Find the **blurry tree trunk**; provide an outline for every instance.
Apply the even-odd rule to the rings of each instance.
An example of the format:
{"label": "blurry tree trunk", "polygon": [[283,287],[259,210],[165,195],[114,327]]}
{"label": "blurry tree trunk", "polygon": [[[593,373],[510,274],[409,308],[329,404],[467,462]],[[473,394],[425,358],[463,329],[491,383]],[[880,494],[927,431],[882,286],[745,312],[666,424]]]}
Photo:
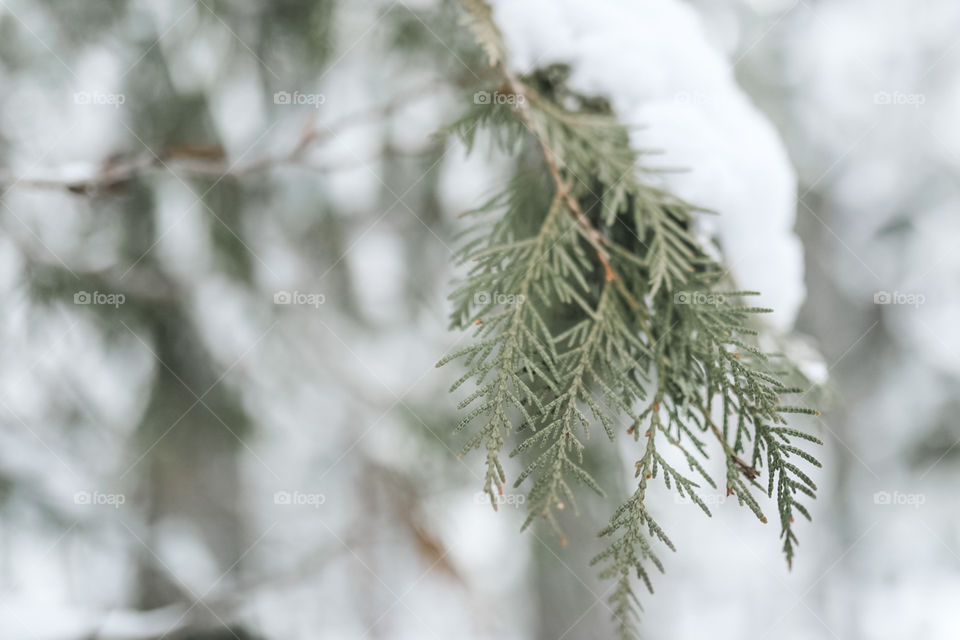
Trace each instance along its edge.
{"label": "blurry tree trunk", "polygon": [[[138,448],[150,449],[140,464],[141,493],[148,508],[148,525],[152,531],[161,523],[180,520],[195,531],[211,552],[219,571],[227,571],[239,560],[249,542],[243,517],[240,492],[243,482],[238,456],[238,437],[247,432],[245,415],[217,380],[218,370],[213,368],[186,315],[176,302],[168,310],[157,310],[150,321],[158,361],[150,402],[139,429]],[[169,584],[170,577],[149,551],[141,555],[139,605],[147,609],[162,606],[183,597],[181,588]]]}
{"label": "blurry tree trunk", "polygon": [[[603,548],[597,541],[597,523],[608,521],[610,514],[603,502],[588,499],[587,488],[578,493],[579,518],[571,514],[562,520],[567,539],[575,541],[563,548],[554,532],[547,527],[533,528],[537,538],[532,539],[533,559],[533,575],[537,597],[535,608],[536,637],[540,640],[600,640],[599,630],[612,634],[609,607],[605,598],[611,585],[598,579],[596,570],[589,566],[591,558]],[[610,495],[625,496],[630,493],[620,468],[611,464],[604,456],[588,450],[584,456],[588,472],[610,491]]]}
{"label": "blurry tree trunk", "polygon": [[[158,299],[130,297],[122,309],[133,315],[124,320],[156,356],[151,393],[131,451],[131,476],[138,479],[138,500],[146,506],[147,548],[139,554],[137,607],[150,609],[204,594],[187,592],[158,557],[155,541],[170,538],[169,531],[157,536],[157,526],[172,526],[196,535],[210,554],[217,576],[238,570],[250,542],[241,506],[242,476],[238,454],[249,431],[249,421],[239,401],[228,390],[229,382],[222,379],[231,363],[217,363],[203,343],[191,308],[192,282],[178,282],[174,274],[166,273],[157,246],[169,229],[161,228],[151,189],[164,187],[133,185],[133,197],[124,201],[122,210],[128,231],[127,262],[156,272],[172,295]],[[139,152],[143,143],[158,155],[176,145],[220,146],[202,96],[182,94],[175,90],[160,46],[152,48],[129,77],[127,91],[138,108],[127,125],[133,133],[129,144]],[[202,201],[194,207],[208,222],[216,264],[231,277],[250,282],[250,258],[239,237],[242,233],[239,184],[229,178],[190,185]]]}

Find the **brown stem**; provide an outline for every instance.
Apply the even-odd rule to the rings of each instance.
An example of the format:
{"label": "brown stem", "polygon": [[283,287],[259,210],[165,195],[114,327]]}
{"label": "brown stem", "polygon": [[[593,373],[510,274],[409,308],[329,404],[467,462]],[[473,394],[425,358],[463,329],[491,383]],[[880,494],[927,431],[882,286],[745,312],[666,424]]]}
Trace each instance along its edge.
{"label": "brown stem", "polygon": [[592,224],[572,192],[572,179],[564,179],[556,154],[546,141],[546,137],[540,130],[532,115],[527,100],[533,97],[532,90],[513,75],[507,73],[507,84],[513,94],[525,99],[517,102],[517,109],[521,119],[537,140],[557,189],[557,194],[566,204],[584,236],[593,247],[603,267],[606,283],[620,280],[611,265],[609,252],[604,245],[609,241]]}
{"label": "brown stem", "polygon": [[361,167],[374,158],[350,160],[328,165],[320,165],[304,162],[303,155],[311,148],[326,142],[348,129],[388,116],[402,107],[430,96],[443,86],[435,80],[399,93],[386,103],[353,112],[322,126],[322,130],[318,130],[312,121],[305,126],[295,145],[284,153],[271,155],[243,164],[232,164],[227,161],[223,149],[218,145],[184,144],[154,152],[149,150],[130,159],[108,159],[98,172],[90,176],[76,179],[62,178],[39,178],[10,175],[0,171],[0,186],[4,192],[14,187],[59,190],[79,195],[102,195],[130,180],[151,171],[160,170],[212,178],[236,177],[265,172],[280,166],[297,166],[320,172],[331,172]]}
{"label": "brown stem", "polygon": [[709,426],[718,440],[719,440],[728,456],[737,464],[741,472],[752,481],[760,475],[760,471],[742,459],[737,455],[726,441],[722,433],[712,420],[706,408],[700,405],[700,409],[705,421]]}

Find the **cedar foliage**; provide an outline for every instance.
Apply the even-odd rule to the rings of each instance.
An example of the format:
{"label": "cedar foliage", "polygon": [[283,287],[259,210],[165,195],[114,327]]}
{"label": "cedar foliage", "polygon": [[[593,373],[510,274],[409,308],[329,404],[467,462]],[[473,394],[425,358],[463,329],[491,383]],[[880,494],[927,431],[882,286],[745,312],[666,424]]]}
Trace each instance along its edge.
{"label": "cedar foliage", "polygon": [[[525,465],[512,485],[527,487],[528,525],[544,518],[566,542],[557,513],[570,505],[576,513],[575,483],[604,496],[604,490],[583,465],[583,452],[592,429],[601,428],[610,440],[623,431],[637,443],[636,486],[599,533],[607,546],[592,561],[614,585],[608,602],[621,638],[636,638],[639,603],[633,577],[653,592],[649,566],[664,570],[657,549],[675,547],[644,502],[655,479],[711,514],[699,491],[719,486],[701,464],[714,451],[725,457],[725,490],[766,524],[765,501],[774,499],[786,560],[791,563],[796,549],[795,513],[810,517],[800,499],[815,497],[816,485],[801,465],[821,466],[799,443],[821,444],[817,438],[787,424],[783,414],[817,412],[784,403],[784,398],[804,391],[786,382],[796,374],[788,361],[759,349],[755,315],[769,311],[748,305],[753,292],[736,290],[722,265],[708,255],[691,230],[699,208],[651,185],[638,154],[629,145],[628,132],[599,100],[570,93],[556,69],[518,78],[505,70],[498,33],[479,2],[468,2],[474,33],[481,40],[502,83],[487,95],[499,92],[501,99],[477,103],[451,129],[472,146],[477,130],[486,127],[504,150],[522,155],[534,151],[537,159],[497,196],[469,215],[458,258],[468,271],[452,295],[452,328],[475,330],[475,341],[437,364],[458,360],[467,368],[450,391],[471,383],[473,390],[459,405],[466,412],[456,429],[470,432],[463,453],[479,448],[486,453],[485,491],[494,507],[508,480],[501,461],[511,431],[518,432],[508,456],[521,456]],[[677,469],[661,452],[666,444],[676,448],[686,464]]]}

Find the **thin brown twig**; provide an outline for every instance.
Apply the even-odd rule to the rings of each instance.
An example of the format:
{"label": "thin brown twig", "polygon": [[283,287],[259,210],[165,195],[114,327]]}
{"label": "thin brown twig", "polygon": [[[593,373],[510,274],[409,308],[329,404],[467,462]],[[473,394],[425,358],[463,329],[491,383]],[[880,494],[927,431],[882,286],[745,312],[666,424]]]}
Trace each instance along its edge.
{"label": "thin brown twig", "polygon": [[185,144],[165,149],[158,153],[148,151],[127,160],[108,159],[96,174],[76,179],[16,176],[0,173],[0,184],[7,190],[16,187],[57,190],[63,190],[76,195],[95,195],[108,193],[114,188],[143,174],[157,170],[214,178],[236,177],[265,172],[280,166],[295,166],[318,172],[332,172],[361,167],[374,158],[365,161],[355,160],[319,165],[305,162],[303,156],[310,148],[333,138],[348,129],[388,116],[396,110],[433,94],[443,85],[435,80],[399,93],[386,103],[353,112],[324,125],[320,132],[312,121],[305,126],[295,146],[286,152],[267,156],[242,165],[231,165],[224,156],[223,149],[216,145]]}
{"label": "thin brown twig", "polygon": [[708,410],[704,407],[700,406],[700,410],[706,422],[718,440],[719,440],[728,456],[735,462],[743,474],[748,477],[751,481],[759,477],[760,471],[739,457],[730,445],[726,441],[722,433],[709,416]]}
{"label": "thin brown twig", "polygon": [[508,87],[512,93],[525,99],[517,102],[517,110],[521,119],[537,140],[556,186],[558,197],[563,199],[586,239],[593,247],[604,269],[605,282],[620,281],[611,264],[610,254],[606,247],[608,239],[596,229],[583,211],[572,191],[572,179],[565,179],[558,162],[558,157],[547,141],[545,134],[541,131],[532,114],[527,101],[533,97],[532,90],[513,75],[506,74]]}

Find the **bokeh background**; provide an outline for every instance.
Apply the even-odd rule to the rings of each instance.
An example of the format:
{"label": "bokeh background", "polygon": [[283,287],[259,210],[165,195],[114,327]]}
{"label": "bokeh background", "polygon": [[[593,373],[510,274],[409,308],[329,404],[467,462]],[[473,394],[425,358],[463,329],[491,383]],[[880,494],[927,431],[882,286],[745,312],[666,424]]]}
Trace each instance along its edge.
{"label": "bokeh background", "polygon": [[[408,638],[611,638],[603,585],[587,565],[611,505],[585,498],[580,518],[569,518],[567,547],[544,529],[518,534],[523,510],[516,495],[496,514],[479,498],[480,459],[458,457],[455,400],[445,393],[457,371],[433,364],[467,337],[446,331],[446,294],[458,215],[494,192],[514,167],[481,140],[474,155],[438,130],[464,111],[474,90],[493,80],[453,1],[133,0],[0,0],[0,566],[0,638],[42,640]],[[830,379],[815,394],[824,414],[807,425],[825,441],[818,501],[791,572],[782,560],[776,531],[734,504],[719,504],[712,521],[661,492],[653,506],[678,547],[644,603],[646,638],[949,639],[960,637],[960,427],[956,419],[960,370],[960,124],[960,5],[950,0],[699,0],[711,44],[726,53],[742,87],[777,127],[799,176],[796,230],[804,243],[806,296],[793,337],[819,353]],[[614,447],[599,447],[591,464],[625,493]]]}

